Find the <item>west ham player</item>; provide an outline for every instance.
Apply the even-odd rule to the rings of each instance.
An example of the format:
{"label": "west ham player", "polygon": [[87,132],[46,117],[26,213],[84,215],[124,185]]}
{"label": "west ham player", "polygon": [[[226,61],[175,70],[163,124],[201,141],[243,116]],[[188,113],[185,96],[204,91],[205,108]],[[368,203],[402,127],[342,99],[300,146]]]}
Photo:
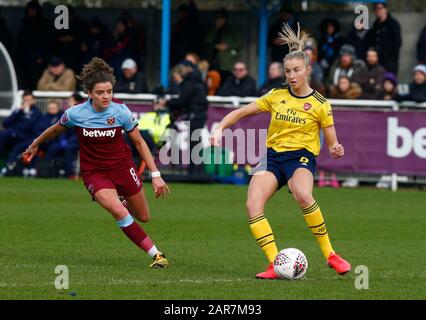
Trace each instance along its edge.
{"label": "west ham player", "polygon": [[[78,79],[82,81],[83,88],[90,98],[85,102],[66,110],[60,121],[46,130],[38,136],[23,154],[30,162],[37,152],[39,145],[63,132],[69,128],[74,128],[79,139],[81,173],[85,186],[95,200],[104,208],[111,213],[124,233],[138,246],[149,254],[154,260],[150,266],[154,268],[164,268],[168,266],[168,262],[163,253],[158,250],[150,238],[133,218],[143,222],[150,221],[150,213],[144,191],[131,156],[131,151],[123,139],[122,129],[128,134],[133,144],[151,172],[153,187],[157,198],[170,192],[155,164],[152,156],[145,142],[141,137],[137,125],[137,121],[125,104],[112,101],[113,87],[116,81],[112,68],[100,58],[93,58],[83,69]],[[127,201],[127,209],[119,199],[118,194],[124,196]]]}
{"label": "west ham player", "polygon": [[309,79],[311,72],[310,61],[303,49],[307,36],[300,37],[300,26],[297,34],[286,24],[281,35],[283,43],[289,44],[290,52],[284,59],[285,75],[288,83],[282,88],[274,89],[254,102],[230,113],[223,119],[214,132],[211,141],[213,145],[217,145],[222,134],[222,130],[231,126],[244,117],[263,112],[271,112],[271,117],[266,144],[268,148],[267,157],[261,160],[258,170],[252,178],[248,189],[247,208],[251,232],[268,259],[269,264],[265,272],[257,274],[257,278],[268,279],[276,278],[272,263],[278,252],[272,230],[264,214],[264,208],[267,201],[283,186],[287,184],[300,208],[306,222],[308,226],[316,238],[328,265],[341,275],[350,271],[351,267],[349,263],[336,254],[330,242],[324,220],[319,206],[313,197],[314,176],[316,163],[314,158],[319,154],[320,146],[319,132],[322,127],[331,157],[338,158],[344,156],[344,149],[337,139],[331,107],[328,101],[309,86]]}

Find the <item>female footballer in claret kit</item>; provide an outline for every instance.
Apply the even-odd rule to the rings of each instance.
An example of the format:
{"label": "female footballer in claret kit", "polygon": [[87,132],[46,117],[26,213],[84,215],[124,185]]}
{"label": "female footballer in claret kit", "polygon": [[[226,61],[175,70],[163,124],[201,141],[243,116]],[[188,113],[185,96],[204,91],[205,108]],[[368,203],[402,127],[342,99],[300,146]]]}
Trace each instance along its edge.
{"label": "female footballer in claret kit", "polygon": [[[141,158],[151,172],[153,187],[157,198],[171,192],[157,168],[148,147],[137,129],[137,121],[125,104],[112,100],[113,88],[116,81],[112,68],[100,58],[93,58],[83,69],[78,79],[82,82],[83,87],[89,98],[84,102],[66,110],[59,122],[47,129],[28,147],[23,155],[29,162],[36,155],[39,145],[63,132],[69,128],[74,128],[78,137],[80,148],[80,159],[81,173],[85,186],[93,198],[97,202],[113,216],[119,226],[129,239],[153,258],[153,262],[150,266],[154,268],[164,268],[168,266],[168,262],[163,253],[158,250],[150,238],[133,218],[143,222],[150,221],[150,213],[143,187],[132,159],[130,147],[125,143],[122,134],[122,129],[126,132],[135,146]],[[126,205],[119,199],[119,195],[125,197]]]}
{"label": "female footballer in claret kit", "polygon": [[308,226],[316,238],[328,265],[339,274],[344,274],[350,271],[351,267],[349,263],[336,254],[330,242],[324,220],[319,206],[313,197],[314,176],[316,164],[315,157],[320,153],[320,130],[322,128],[331,158],[341,158],[344,154],[344,148],[338,141],[335,129],[331,107],[328,101],[321,95],[310,87],[309,80],[312,71],[308,57],[303,51],[304,43],[309,39],[307,35],[301,36],[299,25],[297,34],[286,24],[280,36],[282,43],[289,45],[290,51],[283,60],[286,79],[286,84],[281,88],[275,89],[251,103],[226,115],[214,131],[211,140],[212,145],[218,146],[224,129],[228,128],[244,117],[264,112],[272,113],[266,143],[268,148],[266,157],[261,159],[249,184],[247,200],[247,208],[251,232],[268,259],[269,263],[267,270],[256,275],[257,278],[268,279],[277,279],[273,266],[273,262],[278,252],[272,230],[264,214],[264,208],[266,203],[274,194],[278,190],[286,184],[300,208]]}

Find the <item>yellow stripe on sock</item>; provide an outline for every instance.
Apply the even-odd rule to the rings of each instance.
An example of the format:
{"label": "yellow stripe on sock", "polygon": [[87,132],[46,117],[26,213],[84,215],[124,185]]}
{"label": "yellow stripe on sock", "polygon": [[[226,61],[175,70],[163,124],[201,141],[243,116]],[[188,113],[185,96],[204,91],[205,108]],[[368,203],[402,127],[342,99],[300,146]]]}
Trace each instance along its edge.
{"label": "yellow stripe on sock", "polygon": [[329,254],[334,251],[331,244],[329,239],[327,229],[319,206],[316,202],[307,208],[302,208],[303,215],[306,222],[311,231],[316,238],[322,252],[326,259],[329,255]]}
{"label": "yellow stripe on sock", "polygon": [[263,214],[249,220],[250,229],[252,233],[258,244],[263,251],[267,258],[269,262],[273,262],[278,252],[275,241],[273,233],[268,221]]}

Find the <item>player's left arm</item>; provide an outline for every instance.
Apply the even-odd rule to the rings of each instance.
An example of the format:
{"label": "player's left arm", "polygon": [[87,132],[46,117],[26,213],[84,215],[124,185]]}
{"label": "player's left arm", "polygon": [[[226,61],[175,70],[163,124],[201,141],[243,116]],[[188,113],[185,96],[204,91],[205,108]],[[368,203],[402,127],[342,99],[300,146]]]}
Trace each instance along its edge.
{"label": "player's left arm", "polygon": [[326,143],[328,147],[330,156],[334,158],[338,158],[343,157],[344,153],[344,149],[343,145],[338,142],[336,131],[334,125],[329,125],[331,126],[323,127],[323,131]]}
{"label": "player's left arm", "polygon": [[[139,131],[136,126],[134,129],[126,133],[128,134],[140,157],[145,161],[148,168],[151,172],[159,172],[158,168],[157,168],[152,155],[145,141],[141,136]],[[159,176],[157,177],[152,177],[152,184],[157,198],[161,196],[164,197],[165,194],[168,193],[170,194],[170,189],[162,178]]]}

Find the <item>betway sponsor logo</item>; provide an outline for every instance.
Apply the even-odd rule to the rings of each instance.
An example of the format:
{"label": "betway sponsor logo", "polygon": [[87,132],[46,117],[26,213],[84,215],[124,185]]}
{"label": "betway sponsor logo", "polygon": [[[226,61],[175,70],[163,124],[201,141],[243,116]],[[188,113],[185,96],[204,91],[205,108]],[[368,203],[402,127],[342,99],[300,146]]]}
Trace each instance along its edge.
{"label": "betway sponsor logo", "polygon": [[421,158],[426,159],[426,127],[417,129],[413,134],[410,129],[402,126],[398,126],[398,118],[394,117],[389,117],[387,123],[387,152],[388,156],[396,158],[403,158],[409,155],[413,151],[417,156]]}
{"label": "betway sponsor logo", "polygon": [[116,130],[115,129],[103,130],[88,130],[84,128],[83,129],[83,136],[88,137],[109,137],[113,138],[115,135]]}

